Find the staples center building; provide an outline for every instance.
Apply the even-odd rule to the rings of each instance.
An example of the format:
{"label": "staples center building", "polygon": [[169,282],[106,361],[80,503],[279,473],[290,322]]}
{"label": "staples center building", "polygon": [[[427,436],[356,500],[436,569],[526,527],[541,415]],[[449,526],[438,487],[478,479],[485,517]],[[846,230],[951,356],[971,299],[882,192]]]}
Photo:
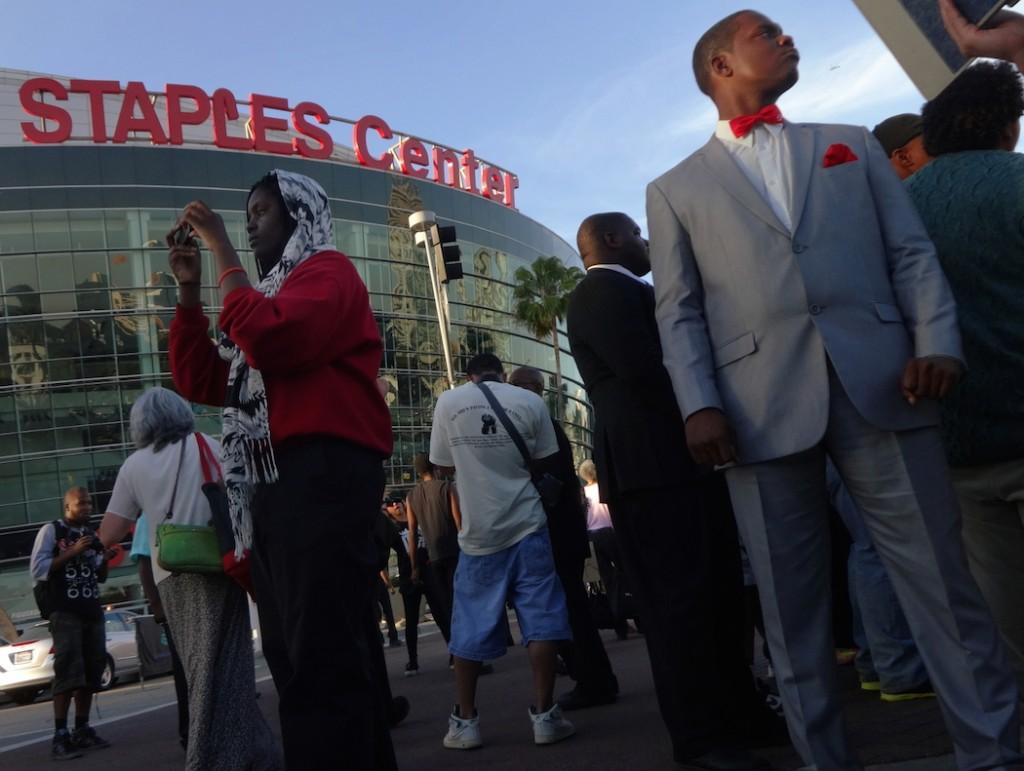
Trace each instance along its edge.
{"label": "staples center building", "polygon": [[[466,279],[449,285],[453,351],[457,371],[475,352],[492,351],[509,366],[532,365],[554,376],[554,347],[536,339],[512,317],[513,272],[542,255],[555,255],[568,264],[580,266],[578,254],[556,234],[516,210],[516,175],[475,155],[396,131],[376,115],[350,120],[334,117],[318,104],[256,94],[240,99],[225,88],[210,92],[191,85],[168,85],[159,91],[139,82],[81,80],[0,69],[0,607],[17,619],[35,614],[26,564],[39,525],[62,516],[62,492],[75,484],[88,487],[101,514],[121,463],[131,449],[127,415],[136,396],[152,385],[172,386],[167,357],[167,335],[177,296],[163,241],[185,203],[200,198],[220,213],[250,275],[256,275],[245,233],[244,212],[248,187],[273,167],[299,172],[318,180],[330,196],[337,248],[352,259],[368,288],[385,347],[380,373],[389,381],[395,448],[387,470],[392,488],[413,484],[412,455],[428,448],[433,402],[445,386],[445,368],[425,257],[406,226],[409,213],[426,208],[457,229]],[[590,453],[589,410],[564,334],[561,339],[567,430],[579,457]],[[219,410],[194,404],[198,429],[219,435]],[[127,562],[114,572],[109,599],[129,590],[135,570]],[[202,290],[213,321],[219,309],[220,294],[212,284]],[[204,280],[214,275],[205,254]]]}

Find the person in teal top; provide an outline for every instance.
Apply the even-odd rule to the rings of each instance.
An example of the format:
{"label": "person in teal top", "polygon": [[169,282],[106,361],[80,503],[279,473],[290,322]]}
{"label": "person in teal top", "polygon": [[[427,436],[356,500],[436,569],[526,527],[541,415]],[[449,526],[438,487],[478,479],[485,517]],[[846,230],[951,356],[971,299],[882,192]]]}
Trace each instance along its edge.
{"label": "person in teal top", "polygon": [[921,215],[955,295],[968,370],[962,381],[943,402],[943,431],[946,450],[963,516],[963,535],[972,572],[992,610],[1007,646],[1019,682],[1024,687],[1024,156],[1013,151],[1020,137],[1020,119],[1024,109],[1024,85],[1012,64],[980,62],[965,71],[923,110],[925,148],[936,160],[907,179],[906,186]]}

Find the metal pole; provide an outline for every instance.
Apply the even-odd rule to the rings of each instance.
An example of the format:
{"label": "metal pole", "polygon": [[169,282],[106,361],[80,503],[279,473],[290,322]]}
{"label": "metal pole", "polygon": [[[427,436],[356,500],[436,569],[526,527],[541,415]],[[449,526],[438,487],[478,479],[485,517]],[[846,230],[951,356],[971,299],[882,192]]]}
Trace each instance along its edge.
{"label": "metal pole", "polygon": [[424,234],[424,243],[431,284],[439,326],[444,356],[449,389],[455,389],[455,380],[449,340],[449,325],[447,313],[447,298],[445,290],[438,277],[433,253],[434,247],[429,228]]}

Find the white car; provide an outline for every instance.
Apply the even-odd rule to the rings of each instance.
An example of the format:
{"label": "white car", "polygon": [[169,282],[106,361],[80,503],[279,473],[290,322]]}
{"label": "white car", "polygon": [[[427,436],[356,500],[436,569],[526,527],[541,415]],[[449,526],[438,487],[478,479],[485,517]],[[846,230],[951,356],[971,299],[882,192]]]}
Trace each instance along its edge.
{"label": "white car", "polygon": [[[29,704],[45,689],[51,685],[53,678],[54,649],[48,623],[43,621],[25,628],[16,642],[0,638],[0,690],[18,704]],[[107,661],[101,679],[101,688],[107,689],[121,676],[138,673],[140,667],[134,620],[140,616],[132,611],[113,610],[105,613]]]}

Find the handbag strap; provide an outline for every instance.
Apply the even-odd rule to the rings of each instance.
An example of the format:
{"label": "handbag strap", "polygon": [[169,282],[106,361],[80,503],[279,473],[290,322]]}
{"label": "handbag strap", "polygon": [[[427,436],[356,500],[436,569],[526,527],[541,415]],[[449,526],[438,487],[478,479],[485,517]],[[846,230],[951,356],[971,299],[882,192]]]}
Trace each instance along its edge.
{"label": "handbag strap", "polygon": [[181,471],[185,449],[186,439],[184,436],[181,440],[181,447],[178,466],[175,478],[175,483],[172,492],[172,496],[168,511],[165,517],[165,520],[170,520],[173,516],[174,503],[176,496],[176,492]]}
{"label": "handbag strap", "polygon": [[516,428],[502,406],[488,387],[482,382],[477,382],[476,385],[482,392],[521,454],[528,470],[532,471],[532,459],[521,434]]}
{"label": "handbag strap", "polygon": [[[196,432],[195,435],[198,447],[203,476],[205,483],[214,483],[224,478],[219,465],[211,449],[200,432]],[[213,470],[216,469],[218,476],[217,481],[213,477]]]}

